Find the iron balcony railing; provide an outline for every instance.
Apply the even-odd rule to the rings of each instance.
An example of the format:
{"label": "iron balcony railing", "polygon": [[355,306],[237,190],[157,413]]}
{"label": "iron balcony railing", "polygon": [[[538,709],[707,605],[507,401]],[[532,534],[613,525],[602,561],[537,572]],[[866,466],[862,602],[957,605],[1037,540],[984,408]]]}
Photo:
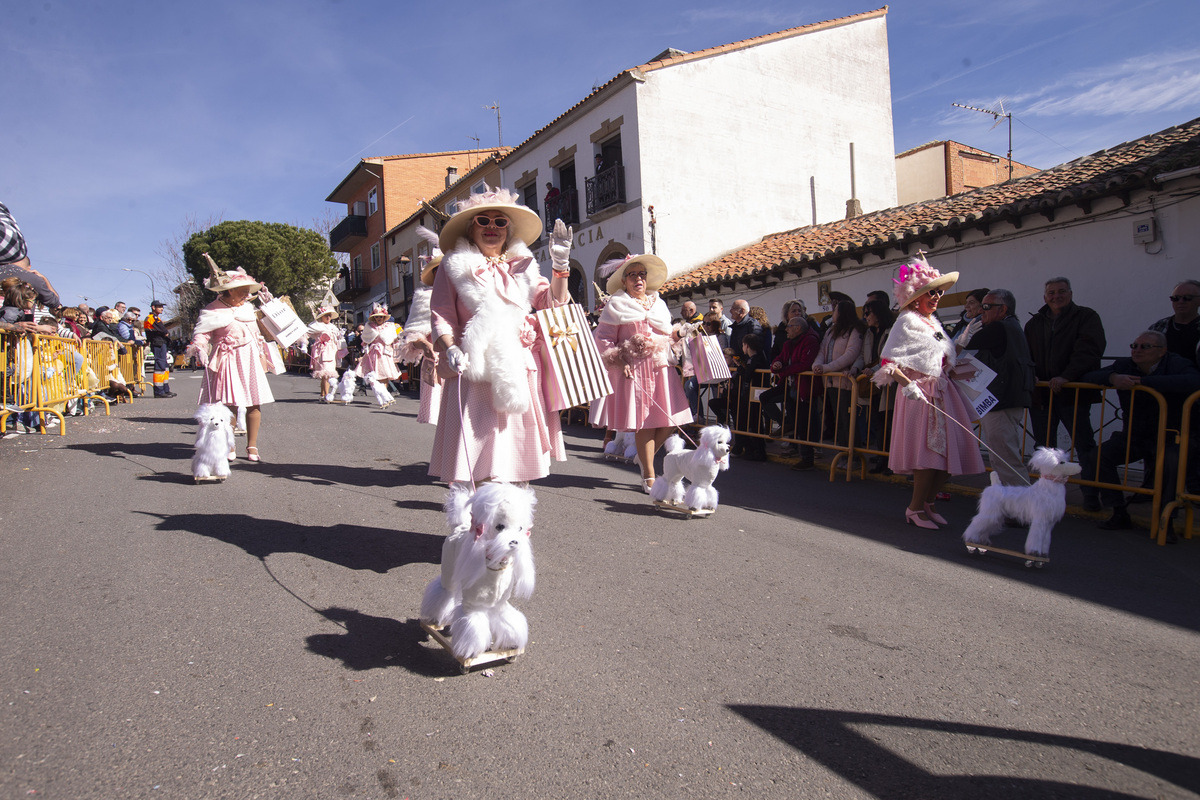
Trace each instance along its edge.
{"label": "iron balcony railing", "polygon": [[562,219],[564,223],[575,225],[580,221],[577,192],[572,188],[546,201],[545,219],[547,232],[552,231],[555,219]]}
{"label": "iron balcony railing", "polygon": [[349,215],[331,230],[329,235],[330,249],[336,252],[348,252],[348,246],[367,235],[367,217],[358,215]]}
{"label": "iron balcony railing", "polygon": [[586,203],[586,209],[589,216],[599,211],[614,205],[625,202],[625,191],[624,170],[622,165],[616,165],[598,173],[595,177],[585,179]]}

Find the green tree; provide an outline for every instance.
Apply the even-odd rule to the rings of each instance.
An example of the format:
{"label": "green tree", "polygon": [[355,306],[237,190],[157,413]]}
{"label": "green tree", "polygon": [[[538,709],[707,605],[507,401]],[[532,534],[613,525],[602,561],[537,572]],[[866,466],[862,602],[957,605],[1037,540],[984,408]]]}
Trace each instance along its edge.
{"label": "green tree", "polygon": [[[319,297],[336,274],[337,263],[324,238],[315,231],[287,224],[244,220],[222,222],[206,230],[193,234],[183,245],[184,260],[188,271],[200,286],[210,277],[210,271],[202,254],[206,252],[223,269],[242,267],[257,280],[266,284],[274,296],[290,295],[297,311],[306,317],[308,300]],[[212,293],[205,290],[206,297],[212,298]]]}

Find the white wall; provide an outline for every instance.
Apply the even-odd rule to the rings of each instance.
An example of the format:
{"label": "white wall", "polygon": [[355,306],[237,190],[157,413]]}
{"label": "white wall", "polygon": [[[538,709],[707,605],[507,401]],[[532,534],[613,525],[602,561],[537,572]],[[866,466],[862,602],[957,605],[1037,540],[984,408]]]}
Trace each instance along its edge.
{"label": "white wall", "polygon": [[658,251],[675,275],[768,234],[814,223],[810,178],[815,182],[817,223],[844,218],[850,190],[849,144],[855,144],[857,194],[865,212],[895,206],[896,191],[886,19],[882,17],[804,34],[650,72],[638,90],[643,205],[655,205],[658,224]]}
{"label": "white wall", "polygon": [[926,200],[942,197],[946,195],[946,174],[945,145],[937,145],[896,157],[897,204],[901,206]]}
{"label": "white wall", "polygon": [[[1078,210],[1061,209],[1052,224],[1040,216],[1026,217],[1020,231],[1005,225],[993,226],[991,237],[965,236],[961,246],[938,244],[945,249],[928,254],[931,265],[943,272],[960,271],[959,283],[949,292],[958,293],[981,287],[1010,289],[1015,294],[1022,326],[1041,306],[1045,280],[1062,275],[1071,280],[1076,304],[1096,309],[1104,324],[1107,341],[1106,356],[1127,357],[1129,343],[1151,323],[1172,313],[1168,296],[1178,281],[1189,278],[1200,279],[1200,197],[1175,200],[1164,192],[1155,197],[1160,240],[1150,246],[1133,243],[1133,220],[1146,218],[1153,210],[1146,195],[1136,196],[1128,209],[1115,199],[1098,201],[1090,218]],[[848,293],[860,307],[868,291],[879,289],[891,291],[898,260],[879,265],[815,276],[764,291],[722,295],[726,306],[739,296],[765,308],[773,324],[778,322],[781,307],[788,298],[801,297],[811,312],[822,310],[817,303],[817,280],[830,279],[834,290]],[[960,308],[943,305],[940,315],[948,324],[957,318]],[[1191,181],[1192,190],[1200,189],[1200,181]],[[1182,182],[1166,187],[1179,192]],[[671,302],[673,311],[681,301]]]}

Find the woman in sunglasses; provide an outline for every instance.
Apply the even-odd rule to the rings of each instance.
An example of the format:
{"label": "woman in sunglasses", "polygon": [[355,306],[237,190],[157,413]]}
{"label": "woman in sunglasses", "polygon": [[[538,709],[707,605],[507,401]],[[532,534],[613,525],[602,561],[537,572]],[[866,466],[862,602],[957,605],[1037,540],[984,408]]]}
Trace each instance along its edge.
{"label": "woman in sunglasses", "polygon": [[516,194],[500,188],[472,195],[444,225],[438,240],[444,256],[434,279],[430,303],[431,334],[439,357],[438,370],[444,381],[429,473],[445,482],[485,481],[526,482],[547,476],[551,460],[566,460],[558,414],[547,412],[534,347],[538,333],[531,311],[570,303],[567,281],[572,230],[557,220],[549,240],[553,279],[543,277],[528,246],[539,239],[543,230],[539,214],[518,203]]}
{"label": "woman in sunglasses", "polygon": [[633,432],[642,474],[642,488],[648,494],[655,481],[654,455],[675,428],[691,422],[693,417],[680,380],[668,362],[672,325],[671,314],[657,291],[667,279],[667,267],[660,257],[648,254],[628,256],[607,262],[599,268],[600,276],[607,278],[606,291],[610,294],[594,334],[602,358],[608,370],[614,393],[592,404],[591,420],[594,425],[621,432]]}
{"label": "woman in sunglasses", "polygon": [[894,295],[900,310],[881,354],[880,367],[872,380],[881,386],[896,382],[903,387],[896,398],[888,465],[895,473],[913,474],[913,492],[905,514],[906,523],[933,530],[948,522],[934,510],[933,502],[950,475],[982,473],[984,469],[977,442],[969,432],[974,410],[951,378],[957,359],[956,348],[935,314],[941,295],[958,280],[957,271],[943,275],[928,265],[921,255],[913,263],[901,265]]}

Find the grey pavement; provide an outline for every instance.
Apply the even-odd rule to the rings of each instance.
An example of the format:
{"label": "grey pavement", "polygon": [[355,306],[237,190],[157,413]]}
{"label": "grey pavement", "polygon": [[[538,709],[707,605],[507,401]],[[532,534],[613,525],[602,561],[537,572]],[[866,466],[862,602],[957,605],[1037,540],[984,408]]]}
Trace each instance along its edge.
{"label": "grey pavement", "polygon": [[[951,529],[931,533],[902,524],[907,489],[901,482],[830,482],[827,475],[739,461],[719,478],[722,506],[710,520],[688,520],[659,514],[638,489],[635,469],[601,459],[598,433],[577,425],[566,429],[570,459],[537,485],[536,592],[520,606],[529,616],[532,644],[518,661],[462,676],[448,654],[425,640],[416,620],[422,589],[438,570],[444,489],[425,476],[433,429],[416,423],[412,397],[381,412],[360,396],[349,408],[316,404],[316,383],[298,375],[271,378],[280,402],[265,407],[261,466],[239,459],[225,484],[194,485],[188,472],[198,374],[175,375],[176,398],[115,406],[112,417],[68,418],[68,434],[0,440],[3,642],[0,798],[179,798],[1196,797],[1200,789],[1200,538],[1160,548],[1140,534],[1096,531],[1094,520],[1067,518],[1056,528],[1050,566],[1039,572],[1003,556],[968,557],[957,537],[972,515],[972,501],[962,496],[940,506]],[[1009,532],[1004,543],[1019,549],[1023,533]]]}

